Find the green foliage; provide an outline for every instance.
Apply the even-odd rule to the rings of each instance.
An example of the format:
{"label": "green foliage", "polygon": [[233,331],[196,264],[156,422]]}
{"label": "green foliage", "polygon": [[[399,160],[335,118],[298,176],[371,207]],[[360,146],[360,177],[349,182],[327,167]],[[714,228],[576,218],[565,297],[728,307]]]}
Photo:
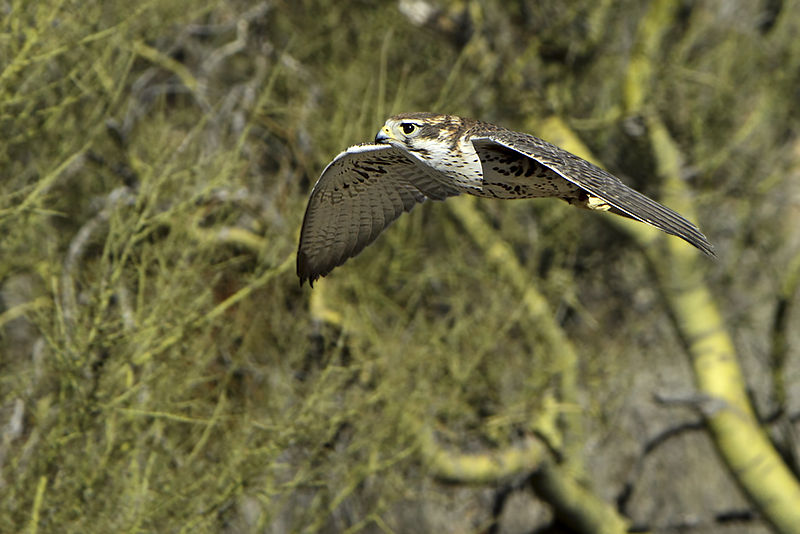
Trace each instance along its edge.
{"label": "green foliage", "polygon": [[[775,279],[797,251],[796,164],[800,56],[796,2],[788,2],[774,19],[758,3],[736,2],[747,14],[704,1],[685,5],[641,109],[626,109],[622,97],[642,2],[441,2],[433,19],[413,21],[395,2],[238,1],[97,2],[11,0],[0,9],[0,297],[0,531],[61,532],[170,531],[425,531],[452,520],[456,530],[486,527],[491,510],[462,514],[458,492],[432,484],[419,453],[419,426],[431,427],[440,443],[460,452],[508,446],[520,435],[550,434],[543,421],[552,414],[588,413],[593,424],[578,446],[604,440],[627,404],[617,393],[682,349],[636,247],[595,214],[578,212],[558,202],[483,202],[475,209],[502,237],[555,317],[553,323],[580,355],[577,400],[564,393],[564,364],[542,324],[531,323],[527,300],[447,204],[431,203],[402,218],[370,248],[309,291],[293,276],[294,253],[307,194],[323,166],[347,145],[371,139],[389,113],[425,109],[474,116],[531,132],[551,113],[565,117],[606,165],[657,198],[659,187],[641,135],[641,115],[660,114],[685,155],[701,225],[721,252],[710,278],[712,291],[729,296],[728,316],[747,346],[768,344],[762,325],[780,287]],[[323,322],[312,299],[339,318]]]}

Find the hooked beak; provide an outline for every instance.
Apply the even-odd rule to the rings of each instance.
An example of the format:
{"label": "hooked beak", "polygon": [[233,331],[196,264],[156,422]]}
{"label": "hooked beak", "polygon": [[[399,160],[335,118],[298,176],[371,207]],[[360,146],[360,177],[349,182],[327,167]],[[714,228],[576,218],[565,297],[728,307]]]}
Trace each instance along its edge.
{"label": "hooked beak", "polygon": [[389,128],[385,125],[377,134],[375,138],[375,144],[381,144],[388,143],[388,141],[392,139]]}

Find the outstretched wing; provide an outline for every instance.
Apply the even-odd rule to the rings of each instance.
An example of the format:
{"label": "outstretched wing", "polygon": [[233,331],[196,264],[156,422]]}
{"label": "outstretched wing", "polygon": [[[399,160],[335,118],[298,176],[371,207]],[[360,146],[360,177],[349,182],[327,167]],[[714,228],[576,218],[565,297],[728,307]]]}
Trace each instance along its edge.
{"label": "outstretched wing", "polygon": [[455,189],[447,187],[432,177],[433,171],[401,150],[388,145],[375,145],[365,144],[351,147],[337,156],[324,170],[313,189],[306,210],[301,232],[297,256],[297,272],[301,284],[307,280],[313,287],[313,282],[361,251],[399,216],[427,198],[442,200],[459,192]]}
{"label": "outstretched wing", "polygon": [[498,128],[483,135],[480,131],[471,140],[479,154],[482,149],[501,150],[510,150],[530,158],[550,169],[568,181],[583,189],[590,195],[604,201],[620,214],[651,225],[667,233],[681,238],[710,256],[715,256],[714,247],[696,226],[677,213],[627,186],[617,178],[595,165],[537,137],[504,129]]}

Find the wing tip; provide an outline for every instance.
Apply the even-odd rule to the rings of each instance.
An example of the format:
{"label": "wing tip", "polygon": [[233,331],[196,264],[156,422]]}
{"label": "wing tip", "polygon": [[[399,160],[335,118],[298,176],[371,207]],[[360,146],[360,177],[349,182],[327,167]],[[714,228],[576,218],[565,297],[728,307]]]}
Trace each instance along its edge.
{"label": "wing tip", "polygon": [[301,288],[307,280],[312,289],[314,282],[327,273],[321,273],[311,267],[308,255],[300,249],[297,254],[296,273],[299,279],[299,284]]}
{"label": "wing tip", "polygon": [[298,273],[299,282],[299,286],[302,288],[306,281],[308,281],[310,287],[313,289],[313,284],[316,279],[315,277],[304,275]]}
{"label": "wing tip", "polygon": [[302,288],[305,282],[307,281],[310,287],[313,289],[315,281],[316,281],[320,278],[320,274],[298,274],[299,280],[299,286]]}
{"label": "wing tip", "polygon": [[705,255],[713,260],[719,260],[714,246],[698,229],[699,239],[687,240],[690,244],[694,246],[704,253]]}
{"label": "wing tip", "polygon": [[699,250],[706,256],[713,260],[718,259],[714,245],[708,239],[699,229],[697,226],[681,217],[683,224],[677,226],[670,224],[665,224],[663,221],[639,220],[664,232],[680,239]]}
{"label": "wing tip", "polygon": [[686,225],[677,226],[667,225],[662,222],[659,225],[649,221],[642,221],[664,232],[680,239],[699,250],[706,256],[713,260],[719,259],[714,246],[694,224],[684,219]]}

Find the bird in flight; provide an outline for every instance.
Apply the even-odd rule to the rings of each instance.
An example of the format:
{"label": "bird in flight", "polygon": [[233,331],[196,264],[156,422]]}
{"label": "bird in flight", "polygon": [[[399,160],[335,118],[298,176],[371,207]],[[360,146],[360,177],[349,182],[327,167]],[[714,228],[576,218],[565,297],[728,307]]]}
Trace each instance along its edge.
{"label": "bird in flight", "polygon": [[555,197],[581,208],[606,211],[646,223],[686,241],[710,256],[714,256],[714,247],[696,226],[675,212],[627,186],[603,169],[537,137],[473,119],[430,113],[407,113],[390,117],[377,134],[374,144],[354,145],[338,155],[323,171],[311,193],[302,226],[297,257],[297,272],[301,284],[307,280],[310,284],[359,253],[398,217],[426,199],[441,200],[464,193],[482,197],[508,199]]}

